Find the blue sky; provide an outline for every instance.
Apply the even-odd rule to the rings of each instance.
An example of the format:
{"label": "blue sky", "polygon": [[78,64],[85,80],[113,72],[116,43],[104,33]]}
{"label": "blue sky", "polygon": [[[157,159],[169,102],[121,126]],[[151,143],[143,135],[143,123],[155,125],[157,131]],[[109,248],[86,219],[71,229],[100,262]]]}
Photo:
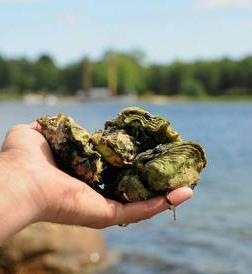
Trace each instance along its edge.
{"label": "blue sky", "polygon": [[166,63],[176,59],[189,60],[215,58],[226,56],[238,58],[247,54],[252,54],[252,0],[145,0],[62,0],[0,0],[0,54],[11,57],[24,56],[35,59],[39,54],[48,53],[52,55],[58,63],[63,64],[73,62],[86,55],[97,59],[108,49],[115,49],[124,50],[139,49],[145,51],[148,61]]}

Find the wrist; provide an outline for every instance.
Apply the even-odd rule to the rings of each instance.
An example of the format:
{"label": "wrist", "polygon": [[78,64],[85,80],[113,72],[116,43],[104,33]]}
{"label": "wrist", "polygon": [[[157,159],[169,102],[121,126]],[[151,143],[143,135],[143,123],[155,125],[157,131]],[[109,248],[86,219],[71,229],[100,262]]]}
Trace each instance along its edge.
{"label": "wrist", "polygon": [[11,152],[5,151],[0,153],[0,225],[1,229],[0,232],[0,244],[8,238],[28,225],[35,222],[39,219],[39,212],[38,207],[34,203],[31,197],[30,187],[32,184],[32,179],[28,172],[25,170],[19,162],[15,154]]}

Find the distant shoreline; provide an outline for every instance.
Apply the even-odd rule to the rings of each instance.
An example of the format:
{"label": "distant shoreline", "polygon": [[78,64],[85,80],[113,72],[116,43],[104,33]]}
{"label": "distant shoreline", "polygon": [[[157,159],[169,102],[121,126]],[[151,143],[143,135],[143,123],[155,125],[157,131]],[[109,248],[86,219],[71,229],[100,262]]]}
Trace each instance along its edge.
{"label": "distant shoreline", "polygon": [[157,95],[144,95],[139,97],[139,100],[143,102],[151,103],[155,103],[159,104],[173,102],[229,102],[227,101],[234,102],[245,102],[247,101],[252,102],[252,96],[205,96],[197,97],[181,96],[177,96]]}
{"label": "distant shoreline", "polygon": [[[232,95],[226,96],[203,96],[197,97],[176,95],[172,96],[162,95],[142,95],[140,96],[136,96],[136,101],[147,103],[163,104],[167,103],[176,102],[252,102],[252,96],[230,96]],[[0,102],[26,102],[25,96],[15,94],[13,97],[9,95],[0,93]],[[73,103],[76,102],[80,102],[80,99],[76,96],[55,96],[56,100],[60,102],[69,102]],[[121,97],[112,96],[114,97],[99,98],[90,100],[89,99],[85,100],[81,100],[81,102],[110,101],[115,101],[116,98],[119,101]],[[51,95],[41,97],[41,95],[33,94],[38,97],[37,103],[45,103]]]}

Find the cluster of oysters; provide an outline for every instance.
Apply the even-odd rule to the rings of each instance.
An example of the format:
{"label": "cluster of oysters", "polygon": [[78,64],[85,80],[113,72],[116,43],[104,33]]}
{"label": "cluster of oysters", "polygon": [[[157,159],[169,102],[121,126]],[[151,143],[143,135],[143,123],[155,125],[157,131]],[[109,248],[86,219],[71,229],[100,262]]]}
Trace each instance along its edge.
{"label": "cluster of oysters", "polygon": [[69,174],[85,182],[106,197],[112,199],[122,202],[132,202],[142,200],[146,200],[158,195],[161,195],[182,186],[188,186],[192,188],[197,184],[201,170],[206,166],[206,157],[203,148],[198,144],[194,142],[182,141],[179,134],[171,128],[170,122],[159,116],[152,115],[143,109],[135,107],[130,107],[122,110],[115,119],[105,122],[105,130],[99,130],[91,134],[85,129],[75,123],[71,117],[59,113],[56,117],[48,116],[43,117],[37,120],[41,127],[42,132],[49,144],[53,152],[58,167]]}

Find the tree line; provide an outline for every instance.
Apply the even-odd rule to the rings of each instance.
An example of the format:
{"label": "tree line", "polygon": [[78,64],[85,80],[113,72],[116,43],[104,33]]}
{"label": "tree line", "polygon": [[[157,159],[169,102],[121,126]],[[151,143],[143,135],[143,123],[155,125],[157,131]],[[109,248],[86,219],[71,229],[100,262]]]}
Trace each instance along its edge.
{"label": "tree line", "polygon": [[126,53],[122,52],[109,51],[99,60],[93,60],[86,58],[78,62],[63,67],[57,66],[52,57],[45,55],[40,56],[37,60],[32,61],[24,58],[15,59],[5,58],[0,55],[0,93],[10,93],[14,91],[21,95],[30,92],[38,92],[53,93],[65,95],[73,95],[79,90],[89,91],[94,87],[107,87],[110,91],[111,95],[134,93],[141,95],[147,94],[170,95],[204,96],[237,95],[252,95],[252,56],[248,56],[239,60],[235,60],[227,58],[209,61],[203,60],[188,62],[176,61],[170,64],[146,64],[143,53],[136,51]]}

